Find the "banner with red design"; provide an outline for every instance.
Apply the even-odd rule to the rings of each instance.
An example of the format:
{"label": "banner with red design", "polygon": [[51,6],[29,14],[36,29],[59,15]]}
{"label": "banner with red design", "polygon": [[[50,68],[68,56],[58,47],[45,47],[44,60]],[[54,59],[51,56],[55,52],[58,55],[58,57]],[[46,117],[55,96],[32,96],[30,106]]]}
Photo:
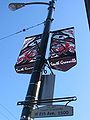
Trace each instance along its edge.
{"label": "banner with red design", "polygon": [[36,57],[38,53],[38,51],[40,44],[42,34],[38,34],[40,35],[36,35],[28,37],[25,38],[23,46],[21,51],[20,52],[19,56],[15,65],[15,69],[17,73],[24,73],[28,74],[32,73],[32,72],[36,58]]}
{"label": "banner with red design", "polygon": [[68,70],[77,64],[76,55],[75,42],[74,31],[74,27],[70,27],[72,28],[68,28],[60,30],[59,30],[52,32],[51,42],[50,47],[50,53],[49,60],[51,68],[62,71],[66,71]]}

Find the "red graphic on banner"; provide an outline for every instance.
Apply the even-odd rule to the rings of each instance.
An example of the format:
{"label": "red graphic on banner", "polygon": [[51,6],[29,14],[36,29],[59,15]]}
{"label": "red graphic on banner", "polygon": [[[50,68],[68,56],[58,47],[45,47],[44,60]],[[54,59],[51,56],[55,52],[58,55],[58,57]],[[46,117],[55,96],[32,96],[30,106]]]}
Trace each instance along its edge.
{"label": "red graphic on banner", "polygon": [[72,27],[73,28],[69,28],[61,30],[54,31],[52,34],[50,48],[50,53],[49,60],[51,67],[52,68],[57,70],[66,71],[70,69],[71,68],[76,65],[77,61],[76,60],[76,56],[75,43],[74,32],[74,28]]}
{"label": "red graphic on banner", "polygon": [[38,47],[40,46],[41,36],[43,34],[41,34],[37,35],[28,37],[26,37],[21,51],[20,52],[19,56],[15,65],[15,69],[17,73],[25,73],[29,74],[32,73],[32,72],[36,58],[36,57],[38,53]]}

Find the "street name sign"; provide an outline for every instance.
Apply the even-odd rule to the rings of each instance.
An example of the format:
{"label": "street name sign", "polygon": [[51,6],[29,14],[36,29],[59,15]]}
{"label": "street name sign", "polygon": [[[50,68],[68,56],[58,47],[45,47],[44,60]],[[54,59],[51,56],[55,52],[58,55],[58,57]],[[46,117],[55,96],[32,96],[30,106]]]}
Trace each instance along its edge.
{"label": "street name sign", "polygon": [[31,117],[33,118],[37,118],[50,117],[56,117],[69,116],[73,116],[73,107],[72,106],[58,105],[50,105],[48,106],[40,107],[32,110]]}

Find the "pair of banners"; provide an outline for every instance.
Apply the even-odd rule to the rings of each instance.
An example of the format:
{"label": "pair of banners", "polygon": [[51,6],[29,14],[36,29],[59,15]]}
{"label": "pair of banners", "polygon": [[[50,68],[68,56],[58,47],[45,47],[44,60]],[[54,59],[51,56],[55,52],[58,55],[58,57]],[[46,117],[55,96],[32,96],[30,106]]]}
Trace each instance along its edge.
{"label": "pair of banners", "polygon": [[[70,27],[72,28],[61,29],[63,30],[57,30],[50,33],[52,34],[51,39],[50,48],[48,60],[49,60],[49,63],[52,69],[63,71],[67,71],[68,70],[77,64],[76,55],[75,42],[74,31],[74,27]],[[17,73],[22,73],[31,74],[34,67],[34,66],[36,59],[36,58],[38,54],[38,50],[40,45],[42,34],[37,34],[39,35],[30,36],[25,38],[23,46],[18,57],[17,61],[15,65],[15,69]]]}

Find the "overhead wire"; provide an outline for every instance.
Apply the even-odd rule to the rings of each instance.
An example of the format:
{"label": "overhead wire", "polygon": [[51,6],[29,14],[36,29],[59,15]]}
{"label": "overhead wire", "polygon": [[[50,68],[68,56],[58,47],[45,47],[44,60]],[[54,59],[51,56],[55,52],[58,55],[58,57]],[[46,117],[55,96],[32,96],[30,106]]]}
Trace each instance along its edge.
{"label": "overhead wire", "polygon": [[[4,37],[0,38],[0,40],[2,40],[10,37],[20,33],[23,32],[24,32],[30,29],[35,27],[40,26],[40,25],[45,23],[45,21],[40,23],[39,23],[35,25],[29,27],[21,30],[19,31]],[[6,110],[15,120],[16,120],[18,119],[14,116],[16,115],[11,114],[13,113],[9,111],[4,105],[0,104],[0,106]],[[5,114],[0,111],[0,114],[5,118],[8,120],[10,120]]]}
{"label": "overhead wire", "polygon": [[[8,110],[4,105],[0,104],[0,106],[6,110],[15,120],[16,120],[18,119],[14,116],[16,115],[12,115],[14,114]],[[4,115],[3,112],[2,115]],[[5,117],[6,117],[6,116],[5,115]]]}
{"label": "overhead wire", "polygon": [[40,26],[40,25],[45,23],[45,21],[42,22],[37,24],[29,27],[21,30],[17,32],[11,34],[1,38],[0,39],[1,40],[8,38],[15,35],[20,33],[23,32],[24,32],[35,27]]}
{"label": "overhead wire", "polygon": [[5,118],[8,120],[10,120],[5,114],[0,111],[0,114]]}

